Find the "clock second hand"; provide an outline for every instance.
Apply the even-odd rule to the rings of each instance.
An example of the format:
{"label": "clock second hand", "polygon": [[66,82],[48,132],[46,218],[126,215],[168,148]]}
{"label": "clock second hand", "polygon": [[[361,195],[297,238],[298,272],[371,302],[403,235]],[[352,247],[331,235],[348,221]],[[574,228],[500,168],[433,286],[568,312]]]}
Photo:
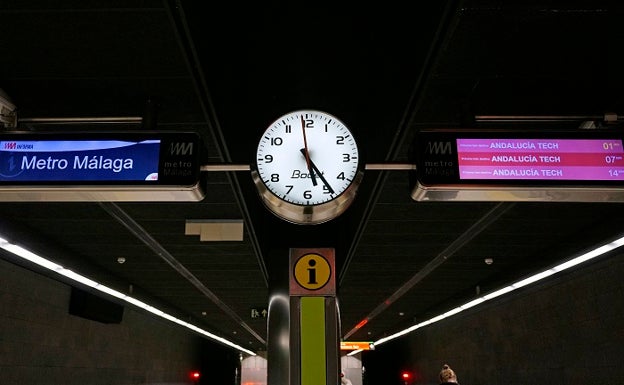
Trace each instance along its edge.
{"label": "clock second hand", "polygon": [[[311,159],[309,159],[310,164],[313,169],[322,181],[327,188],[330,193],[331,194],[335,194],[335,192],[331,187],[325,178],[317,167]],[[303,153],[306,151],[303,149],[301,149],[301,152]]]}
{"label": "clock second hand", "polygon": [[313,185],[316,186],[317,184],[316,178],[313,171],[311,166],[311,162],[308,149],[305,129],[305,125],[303,115],[301,117],[301,125],[303,134],[304,144],[304,149],[301,150],[303,153],[305,157],[307,166]]}

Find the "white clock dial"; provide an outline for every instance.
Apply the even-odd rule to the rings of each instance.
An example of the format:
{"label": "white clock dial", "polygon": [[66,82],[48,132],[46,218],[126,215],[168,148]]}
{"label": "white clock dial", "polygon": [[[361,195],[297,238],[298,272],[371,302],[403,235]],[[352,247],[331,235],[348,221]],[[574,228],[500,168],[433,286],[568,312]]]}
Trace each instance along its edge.
{"label": "white clock dial", "polygon": [[[256,153],[255,178],[261,182],[266,190],[281,202],[304,207],[320,207],[339,198],[361,179],[360,156],[355,138],[345,124],[333,115],[321,111],[311,110],[293,111],[279,118],[268,127],[260,139]],[[284,218],[299,223],[307,223],[310,219],[301,219],[298,213],[293,217]],[[335,210],[329,210],[334,212],[323,220],[327,220],[338,215]],[[265,202],[272,206],[284,205],[268,202],[265,195]],[[337,204],[343,212],[344,201]],[[296,208],[289,207],[288,210],[298,212]],[[350,202],[353,194],[347,194]],[[283,213],[276,213],[283,217]]]}

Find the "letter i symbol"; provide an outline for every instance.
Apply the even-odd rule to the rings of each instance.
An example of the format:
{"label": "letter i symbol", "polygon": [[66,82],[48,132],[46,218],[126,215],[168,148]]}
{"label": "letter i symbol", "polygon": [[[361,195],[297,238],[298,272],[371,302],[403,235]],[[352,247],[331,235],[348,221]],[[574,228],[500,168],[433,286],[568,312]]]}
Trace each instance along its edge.
{"label": "letter i symbol", "polygon": [[311,267],[307,269],[308,273],[308,284],[317,284],[316,277],[316,268],[313,267],[316,265],[316,261],[312,259],[308,260],[308,265]]}

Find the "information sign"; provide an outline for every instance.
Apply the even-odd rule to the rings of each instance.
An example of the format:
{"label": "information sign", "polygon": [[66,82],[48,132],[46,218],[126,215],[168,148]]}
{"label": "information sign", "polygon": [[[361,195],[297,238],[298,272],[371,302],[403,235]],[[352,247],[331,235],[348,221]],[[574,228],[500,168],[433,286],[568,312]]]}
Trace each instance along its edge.
{"label": "information sign", "polygon": [[602,201],[624,201],[624,158],[623,133],[613,130],[573,131],[432,130],[420,132],[413,150],[416,155],[416,175],[413,181],[412,198],[416,200],[500,200],[519,201],[523,200]]}
{"label": "information sign", "polygon": [[373,350],[375,349],[374,344],[373,342],[363,342],[345,341],[341,341],[340,344],[340,349],[343,350]]}
{"label": "information sign", "polygon": [[0,134],[0,201],[24,201],[33,200],[56,201],[140,201],[199,200],[203,198],[203,193],[199,187],[199,155],[201,144],[197,133],[163,132],[100,132],[96,133],[23,133]]}

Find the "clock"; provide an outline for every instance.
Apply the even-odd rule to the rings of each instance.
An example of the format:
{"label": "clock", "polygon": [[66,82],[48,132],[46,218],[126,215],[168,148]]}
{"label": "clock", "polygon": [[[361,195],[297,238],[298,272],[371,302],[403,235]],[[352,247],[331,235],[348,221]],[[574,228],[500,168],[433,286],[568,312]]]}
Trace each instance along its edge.
{"label": "clock", "polygon": [[298,224],[319,224],[335,218],[342,214],[352,203],[363,176],[363,169],[360,155],[354,135],[344,123],[336,117],[326,112],[314,110],[299,110],[285,114],[270,124],[261,137],[258,144],[255,163],[252,168],[252,177],[264,204],[274,214],[284,220]]}

